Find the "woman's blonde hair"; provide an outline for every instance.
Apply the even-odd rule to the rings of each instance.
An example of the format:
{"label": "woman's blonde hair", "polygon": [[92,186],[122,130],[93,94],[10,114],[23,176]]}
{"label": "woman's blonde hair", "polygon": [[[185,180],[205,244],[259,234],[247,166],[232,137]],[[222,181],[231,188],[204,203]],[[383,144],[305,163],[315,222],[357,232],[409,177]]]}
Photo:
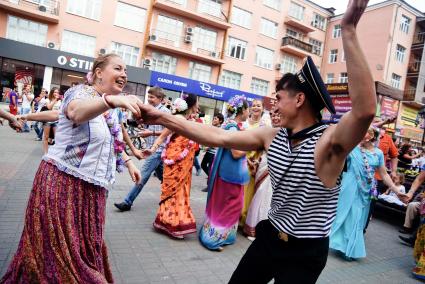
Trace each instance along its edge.
{"label": "woman's blonde hair", "polygon": [[91,85],[95,83],[97,79],[96,75],[96,71],[99,67],[100,70],[103,70],[108,64],[112,58],[116,57],[120,58],[120,56],[116,54],[112,53],[108,53],[110,54],[100,55],[94,60],[93,66],[91,72],[91,80],[88,80],[89,85]]}

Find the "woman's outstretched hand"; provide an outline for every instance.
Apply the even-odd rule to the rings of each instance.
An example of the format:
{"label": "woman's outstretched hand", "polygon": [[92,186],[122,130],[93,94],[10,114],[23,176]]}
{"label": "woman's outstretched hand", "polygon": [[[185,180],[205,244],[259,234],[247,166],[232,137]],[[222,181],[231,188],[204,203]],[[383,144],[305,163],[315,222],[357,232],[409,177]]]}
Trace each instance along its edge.
{"label": "woman's outstretched hand", "polygon": [[137,96],[133,95],[122,96],[120,95],[110,95],[105,97],[106,100],[108,104],[109,104],[115,108],[124,108],[130,110],[135,118],[140,118],[141,114],[141,111],[140,106],[144,105],[143,103]]}

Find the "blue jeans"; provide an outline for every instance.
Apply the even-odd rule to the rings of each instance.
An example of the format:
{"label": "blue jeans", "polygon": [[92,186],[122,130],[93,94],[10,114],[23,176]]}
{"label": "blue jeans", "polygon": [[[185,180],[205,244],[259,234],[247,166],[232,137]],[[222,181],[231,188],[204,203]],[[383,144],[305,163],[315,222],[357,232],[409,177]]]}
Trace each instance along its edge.
{"label": "blue jeans", "polygon": [[195,156],[194,159],[194,166],[197,172],[198,171],[201,169],[201,166],[198,159],[198,156]]}
{"label": "blue jeans", "polygon": [[[20,108],[20,115],[24,115],[30,113],[31,109],[29,108]],[[28,125],[26,121],[23,126],[22,132],[29,132],[30,130],[29,126]]]}
{"label": "blue jeans", "polygon": [[35,122],[34,127],[35,133],[36,131],[37,138],[39,138],[41,140],[43,136],[44,129],[42,123],[43,122]]}
{"label": "blue jeans", "polygon": [[140,184],[135,184],[124,200],[124,202],[131,206],[147,182],[154,171],[156,172],[156,175],[162,183],[163,168],[163,164],[161,158],[161,151],[154,153],[146,159],[145,159],[143,164],[140,170],[142,177]]}

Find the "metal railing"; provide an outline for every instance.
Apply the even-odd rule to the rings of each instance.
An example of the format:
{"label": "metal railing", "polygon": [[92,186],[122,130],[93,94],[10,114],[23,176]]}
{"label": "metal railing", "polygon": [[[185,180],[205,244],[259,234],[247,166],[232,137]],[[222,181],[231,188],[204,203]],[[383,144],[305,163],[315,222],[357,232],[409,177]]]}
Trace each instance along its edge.
{"label": "metal railing", "polygon": [[295,38],[288,36],[282,38],[282,46],[290,45],[291,46],[298,48],[307,52],[312,53],[313,49],[313,47],[311,44],[307,43]]}
{"label": "metal railing", "polygon": [[408,73],[419,73],[421,64],[421,61],[419,60],[414,60],[413,62],[409,63],[408,68]]}
{"label": "metal railing", "polygon": [[4,3],[17,5],[19,7],[36,10],[47,14],[58,16],[60,7],[60,2],[56,0],[0,0],[0,3]]}
{"label": "metal railing", "polygon": [[420,32],[416,34],[415,34],[413,42],[413,44],[424,44],[425,42],[425,32]]}
{"label": "metal railing", "polygon": [[403,100],[411,101],[415,100],[416,90],[416,88],[408,88],[410,89],[405,89],[403,93]]}
{"label": "metal railing", "polygon": [[176,35],[176,33],[172,33],[156,29],[150,31],[149,42],[157,42],[175,48],[177,48],[193,52],[202,55],[212,57],[217,59],[221,57],[221,50],[219,46],[211,45],[205,45],[205,41],[196,40],[196,36],[193,34],[191,35],[187,34],[183,36]]}

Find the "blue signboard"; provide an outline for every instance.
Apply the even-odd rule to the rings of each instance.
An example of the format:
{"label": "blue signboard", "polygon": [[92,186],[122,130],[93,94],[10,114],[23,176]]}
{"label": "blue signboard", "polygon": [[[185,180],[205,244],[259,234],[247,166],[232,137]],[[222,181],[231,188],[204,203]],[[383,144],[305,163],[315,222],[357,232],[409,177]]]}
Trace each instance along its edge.
{"label": "blue signboard", "polygon": [[165,89],[181,92],[189,93],[208,98],[224,101],[228,101],[232,97],[236,95],[244,95],[247,97],[248,101],[252,101],[254,99],[262,99],[263,97],[258,95],[234,89],[232,89],[213,84],[198,81],[155,71],[151,72],[150,86],[158,86]]}

